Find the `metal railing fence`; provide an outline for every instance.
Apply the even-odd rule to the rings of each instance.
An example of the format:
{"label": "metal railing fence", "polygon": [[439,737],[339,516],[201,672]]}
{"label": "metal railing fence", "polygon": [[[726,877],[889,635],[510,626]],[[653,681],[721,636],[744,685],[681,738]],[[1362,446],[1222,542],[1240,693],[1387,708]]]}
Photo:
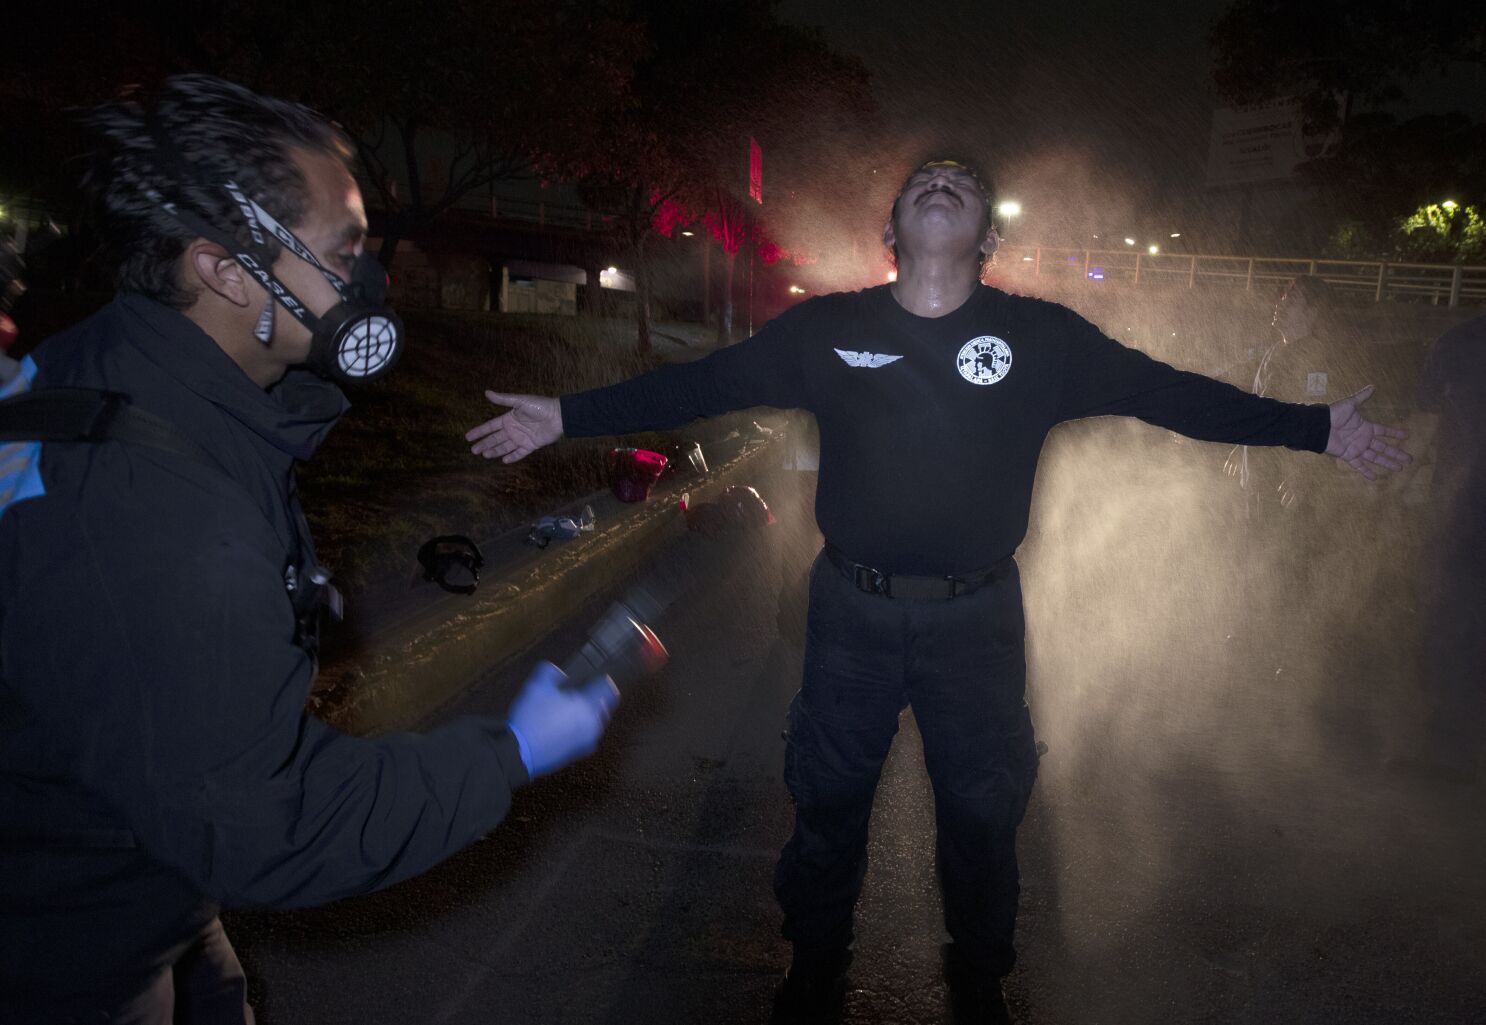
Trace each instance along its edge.
{"label": "metal railing fence", "polygon": [[1033,245],[1004,244],[996,255],[996,271],[1010,278],[1031,277],[1103,287],[1134,287],[1196,289],[1276,290],[1300,275],[1318,275],[1342,295],[1367,302],[1404,301],[1456,306],[1466,303],[1486,303],[1486,265],[1405,263],[1302,257],[1252,257],[1163,253],[1154,254],[1136,249],[1102,250]]}

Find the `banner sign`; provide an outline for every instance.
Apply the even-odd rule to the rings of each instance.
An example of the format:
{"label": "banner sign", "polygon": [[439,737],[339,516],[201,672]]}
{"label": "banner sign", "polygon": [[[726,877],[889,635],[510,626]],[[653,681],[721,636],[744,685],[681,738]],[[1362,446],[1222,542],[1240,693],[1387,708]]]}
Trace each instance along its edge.
{"label": "banner sign", "polygon": [[1300,103],[1286,99],[1235,108],[1221,108],[1214,111],[1208,161],[1207,184],[1213,186],[1240,184],[1289,178],[1298,164],[1307,158]]}

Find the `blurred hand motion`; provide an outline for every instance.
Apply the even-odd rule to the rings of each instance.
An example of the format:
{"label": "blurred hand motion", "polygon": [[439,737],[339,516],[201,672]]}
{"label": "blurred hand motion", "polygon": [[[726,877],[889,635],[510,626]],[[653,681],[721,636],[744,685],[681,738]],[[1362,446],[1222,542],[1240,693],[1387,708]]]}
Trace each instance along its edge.
{"label": "blurred hand motion", "polygon": [[478,425],[466,433],[465,439],[472,443],[471,452],[487,459],[499,458],[506,464],[517,462],[537,449],[553,442],[562,436],[563,428],[560,402],[556,398],[485,391],[485,396],[492,404],[510,407],[509,411]]}
{"label": "blurred hand motion", "polygon": [[1337,458],[1370,481],[1377,479],[1376,467],[1399,472],[1413,460],[1408,453],[1390,443],[1390,439],[1404,439],[1409,435],[1405,430],[1376,423],[1365,418],[1359,409],[1373,394],[1375,386],[1369,385],[1353,395],[1330,406],[1330,432],[1325,453]]}
{"label": "blurred hand motion", "polygon": [[1235,445],[1230,450],[1225,458],[1223,470],[1227,477],[1241,477],[1244,466],[1244,445]]}
{"label": "blurred hand motion", "polygon": [[600,676],[580,686],[567,686],[565,674],[553,664],[543,661],[531,674],[509,710],[507,723],[518,740],[522,760],[532,778],[548,774],[594,751],[619,700],[618,688],[608,676]]}

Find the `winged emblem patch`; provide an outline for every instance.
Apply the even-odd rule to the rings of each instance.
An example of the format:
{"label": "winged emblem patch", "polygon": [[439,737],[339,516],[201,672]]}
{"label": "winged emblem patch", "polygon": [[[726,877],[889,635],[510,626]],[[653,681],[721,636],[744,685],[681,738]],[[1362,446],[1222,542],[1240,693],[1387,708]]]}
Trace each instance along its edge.
{"label": "winged emblem patch", "polygon": [[844,350],[838,349],[833,350],[849,365],[855,367],[877,368],[886,365],[902,358],[902,355],[882,354]]}

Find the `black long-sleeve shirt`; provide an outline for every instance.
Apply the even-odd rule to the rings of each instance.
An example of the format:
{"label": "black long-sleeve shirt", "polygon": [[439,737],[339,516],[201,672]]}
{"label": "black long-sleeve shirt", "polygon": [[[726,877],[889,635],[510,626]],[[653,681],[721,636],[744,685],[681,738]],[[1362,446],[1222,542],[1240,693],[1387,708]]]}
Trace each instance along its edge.
{"label": "black long-sleeve shirt", "polygon": [[575,437],[677,427],[699,417],[760,405],[809,410],[818,420],[822,445],[815,517],[825,538],[852,558],[886,572],[921,574],[969,573],[1013,553],[1025,535],[1036,466],[1047,433],[1060,422],[1099,415],[1129,415],[1197,439],[1324,451],[1329,433],[1328,407],[1292,405],[1248,394],[1230,385],[1174,368],[1120,344],[1065,307],[981,286],[959,309],[937,319],[917,316],[900,307],[887,286],[811,299],[778,317],[752,338],[692,363],[667,366],[615,386],[562,397],[564,433]]}
{"label": "black long-sleeve shirt", "polygon": [[0,1009],[69,998],[102,1000],[125,991],[174,958],[222,903],[284,907],[315,904],[393,884],[437,863],[497,825],[526,776],[514,739],[500,719],[456,719],[428,735],[344,736],[303,711],[314,673],[313,658],[295,642],[296,617],[284,582],[296,546],[291,467],[310,455],[345,407],[334,386],[297,370],[268,393],[251,382],[205,334],[173,309],[128,295],[36,351],[33,387],[75,386],[118,390],[199,442],[223,465],[220,471],[174,454],[117,443],[0,446],[0,720]]}

